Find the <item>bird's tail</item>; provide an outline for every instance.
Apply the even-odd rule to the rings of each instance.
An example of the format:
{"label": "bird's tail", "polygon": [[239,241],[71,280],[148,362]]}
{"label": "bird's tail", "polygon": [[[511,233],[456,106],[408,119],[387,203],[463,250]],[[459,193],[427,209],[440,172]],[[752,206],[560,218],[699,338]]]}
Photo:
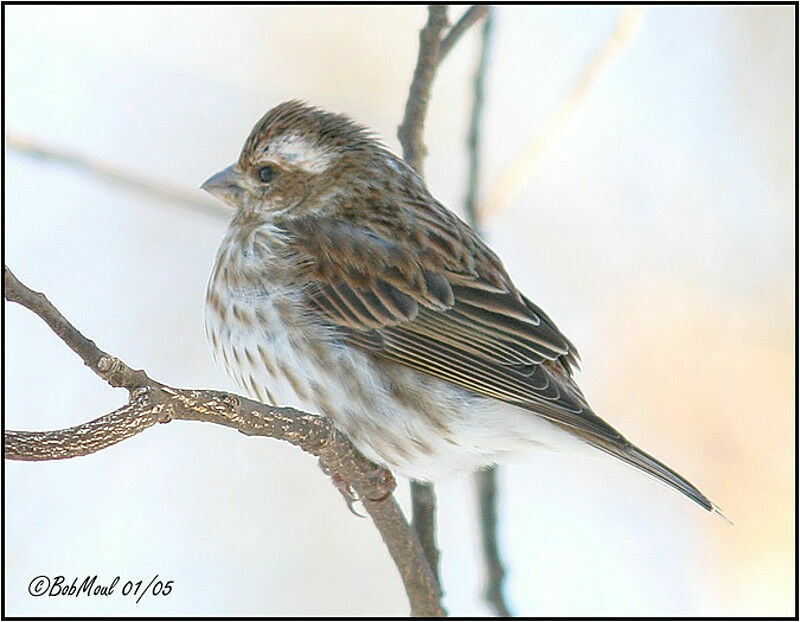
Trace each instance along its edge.
{"label": "bird's tail", "polygon": [[708,511],[718,514],[725,520],[730,523],[717,506],[713,503],[685,478],[658,460],[627,441],[618,443],[591,435],[582,435],[587,442],[599,449],[633,466],[682,493]]}

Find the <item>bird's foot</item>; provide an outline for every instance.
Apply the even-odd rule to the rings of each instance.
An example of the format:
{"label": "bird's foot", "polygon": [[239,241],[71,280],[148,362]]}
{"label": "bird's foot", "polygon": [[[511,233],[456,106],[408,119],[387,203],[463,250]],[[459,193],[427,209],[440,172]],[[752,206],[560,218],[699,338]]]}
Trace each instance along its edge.
{"label": "bird's foot", "polygon": [[321,458],[318,463],[320,468],[324,474],[330,477],[335,487],[341,494],[349,510],[355,515],[363,518],[366,517],[354,509],[354,503],[360,500],[359,496],[344,476],[337,472],[334,472]]}
{"label": "bird's foot", "polygon": [[370,492],[366,495],[369,500],[377,502],[383,501],[391,495],[396,487],[396,482],[392,474],[388,469],[376,465],[374,468],[364,473],[364,477],[368,480]]}
{"label": "bird's foot", "polygon": [[[369,492],[363,496],[371,501],[378,502],[385,500],[391,495],[397,485],[391,472],[384,468],[377,465],[361,474],[365,485],[362,489],[366,488]],[[363,500],[345,476],[331,468],[320,458],[319,465],[322,471],[330,477],[335,487],[342,495],[350,511],[357,516],[365,517],[354,509],[354,503]]]}

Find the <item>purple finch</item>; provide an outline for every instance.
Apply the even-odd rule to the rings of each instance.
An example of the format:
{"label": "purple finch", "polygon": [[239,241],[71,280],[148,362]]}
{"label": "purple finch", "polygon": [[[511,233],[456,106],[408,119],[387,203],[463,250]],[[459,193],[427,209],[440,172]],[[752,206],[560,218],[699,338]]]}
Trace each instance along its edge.
{"label": "purple finch", "polygon": [[260,401],[327,415],[369,459],[418,480],[432,480],[449,472],[472,470],[539,448],[614,456],[670,485],[710,511],[717,508],[685,478],[633,445],[592,411],[573,378],[577,350],[541,309],[517,290],[500,261],[471,228],[436,200],[414,169],[348,118],[292,101],[273,108],[254,126],[237,162],[210,178],[202,187],[237,210],[221,244],[207,290],[205,328],[215,356],[242,389]]}

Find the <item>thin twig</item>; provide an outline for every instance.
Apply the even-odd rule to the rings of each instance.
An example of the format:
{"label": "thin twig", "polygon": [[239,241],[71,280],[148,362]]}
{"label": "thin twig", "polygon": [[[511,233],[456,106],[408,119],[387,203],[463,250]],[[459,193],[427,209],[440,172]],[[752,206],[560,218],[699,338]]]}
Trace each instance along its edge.
{"label": "thin twig", "polygon": [[496,617],[508,617],[512,616],[504,595],[505,568],[500,556],[498,539],[497,502],[498,491],[496,466],[488,469],[477,472],[475,476],[480,517],[480,522],[482,549],[487,572],[487,577],[484,594],[486,600],[494,610]]}
{"label": "thin twig", "polygon": [[412,480],[410,484],[412,507],[412,517],[411,524],[417,535],[431,570],[441,584],[441,578],[439,574],[439,559],[440,555],[436,540],[436,513],[435,492],[433,484]]}
{"label": "thin twig", "polygon": [[485,97],[485,90],[486,70],[489,52],[489,45],[493,22],[492,11],[488,11],[483,25],[480,52],[473,82],[473,104],[471,113],[468,138],[467,142],[469,165],[467,181],[467,191],[464,203],[467,221],[476,231],[480,231],[477,209],[478,201],[477,201],[480,179],[480,149],[482,116]]}
{"label": "thin twig", "polygon": [[422,163],[426,150],[422,140],[424,121],[427,110],[431,87],[439,61],[439,50],[441,35],[447,24],[447,7],[443,5],[435,5],[428,8],[428,19],[419,36],[420,43],[418,57],[406,103],[403,120],[398,129],[398,137],[402,147],[404,159],[422,176]]}
{"label": "thin twig", "polygon": [[[483,556],[487,571],[487,577],[484,596],[498,617],[507,617],[511,615],[503,593],[505,570],[499,554],[497,519],[497,467],[492,467],[475,473],[475,480],[478,502]],[[482,30],[481,47],[473,83],[473,103],[468,140],[469,167],[465,205],[465,214],[470,225],[480,233],[477,210],[477,200],[481,170],[480,151],[482,131],[482,116],[485,98],[485,85],[493,22],[491,9],[486,16]]]}
{"label": "thin twig", "polygon": [[19,281],[8,268],[4,266],[4,290],[6,299],[21,304],[41,317],[66,344],[96,373],[114,387],[124,387],[130,391],[130,402],[109,414],[77,426],[60,430],[42,432],[4,431],[4,454],[6,458],[20,460],[53,460],[85,455],[101,450],[150,428],[156,423],[166,423],[174,419],[209,422],[233,428],[247,435],[271,437],[287,441],[318,457],[329,473],[347,482],[361,499],[382,536],[402,578],[414,616],[440,616],[445,614],[440,605],[441,590],[414,532],[406,522],[392,494],[395,485],[392,474],[369,461],[357,451],[345,434],[336,429],[330,419],[289,408],[272,407],[246,398],[219,391],[181,389],[170,387],[150,378],[144,371],[132,369],[119,359],[103,351],[83,335],[40,293],[32,291]]}
{"label": "thin twig", "polygon": [[497,213],[513,201],[523,188],[547,148],[560,133],[586,96],[591,86],[598,78],[630,45],[639,31],[644,14],[645,8],[640,6],[630,6],[622,10],[615,28],[598,51],[585,66],[579,78],[548,121],[537,131],[524,149],[501,174],[479,209],[480,214],[484,219]]}
{"label": "thin twig", "polygon": [[447,5],[430,5],[428,9],[428,19],[419,36],[420,42],[417,62],[412,79],[402,121],[398,129],[398,137],[402,146],[404,159],[421,175],[423,174],[422,164],[426,151],[422,138],[425,118],[433,79],[440,63],[465,32],[488,12],[488,6],[474,6],[467,10],[460,20],[448,31]]}
{"label": "thin twig", "polygon": [[6,133],[6,145],[10,150],[35,159],[51,161],[97,177],[104,181],[120,187],[145,193],[167,203],[181,205],[215,218],[231,219],[232,211],[219,201],[210,201],[203,198],[200,193],[168,182],[133,173],[120,167],[80,153],[44,144],[30,138],[23,137],[13,133]]}
{"label": "thin twig", "polygon": [[468,9],[443,38],[439,47],[439,52],[440,62],[449,52],[462,35],[473,25],[482,18],[488,15],[490,6],[486,5],[474,5]]}

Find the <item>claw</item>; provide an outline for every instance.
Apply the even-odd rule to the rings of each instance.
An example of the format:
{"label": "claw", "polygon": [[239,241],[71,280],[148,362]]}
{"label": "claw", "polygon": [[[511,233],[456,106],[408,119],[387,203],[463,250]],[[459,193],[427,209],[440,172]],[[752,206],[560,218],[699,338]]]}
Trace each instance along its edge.
{"label": "claw", "polygon": [[361,499],[344,477],[336,473],[331,473],[331,471],[320,459],[319,464],[322,471],[330,477],[335,487],[340,493],[344,499],[347,506],[351,513],[362,518],[366,518],[366,516],[360,513],[354,508],[354,504]]}
{"label": "claw", "polygon": [[351,499],[345,496],[345,501],[347,506],[351,513],[358,517],[363,518],[367,518],[365,514],[361,514],[355,509],[354,505],[357,500]]}
{"label": "claw", "polygon": [[334,485],[343,497],[348,508],[353,514],[362,518],[366,518],[366,516],[356,511],[354,505],[360,498],[347,481],[340,475],[333,474],[331,476]]}

